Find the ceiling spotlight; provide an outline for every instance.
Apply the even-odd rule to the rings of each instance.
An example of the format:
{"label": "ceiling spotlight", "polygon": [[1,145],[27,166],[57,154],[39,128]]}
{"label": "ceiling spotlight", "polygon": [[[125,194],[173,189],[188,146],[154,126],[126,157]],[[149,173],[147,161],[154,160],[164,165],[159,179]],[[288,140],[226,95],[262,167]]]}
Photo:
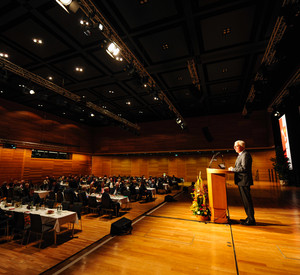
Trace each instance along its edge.
{"label": "ceiling spotlight", "polygon": [[113,42],[111,42],[108,46],[106,50],[106,51],[112,58],[116,58],[120,52],[120,50],[118,46]]}
{"label": "ceiling spotlight", "polygon": [[153,99],[157,101],[160,99],[156,96],[154,96]]}
{"label": "ceiling spotlight", "polygon": [[54,77],[50,76],[49,75],[48,80],[52,81],[54,79],[52,78]]}
{"label": "ceiling spotlight", "polygon": [[92,117],[96,116],[92,113],[89,115]]}
{"label": "ceiling spotlight", "polygon": [[37,44],[43,44],[43,41],[42,40],[37,38],[33,38],[33,42]]}
{"label": "ceiling spotlight", "polygon": [[140,109],[139,114],[143,114],[143,110],[142,112]]}
{"label": "ceiling spotlight", "polygon": [[33,95],[34,93],[35,95],[35,91],[32,89],[30,89],[29,92],[29,94]]}
{"label": "ceiling spotlight", "polygon": [[126,102],[127,105],[131,105],[131,102],[129,101]]}
{"label": "ceiling spotlight", "polygon": [[83,72],[83,68],[81,67],[76,67],[75,70],[79,72]]}
{"label": "ceiling spotlight", "polygon": [[100,23],[99,23],[98,27],[100,31],[103,31],[104,29],[104,25]]}
{"label": "ceiling spotlight", "polygon": [[180,124],[181,123],[181,119],[179,118],[177,118],[176,121],[177,124]]}
{"label": "ceiling spotlight", "polygon": [[278,111],[277,110],[274,114],[275,117],[279,117],[280,116],[280,112]]}
{"label": "ceiling spotlight", "polygon": [[4,53],[1,52],[0,55],[0,57],[3,57],[8,58],[9,57],[8,54]]}
{"label": "ceiling spotlight", "polygon": [[111,94],[114,94],[114,91],[112,90],[107,91]]}
{"label": "ceiling spotlight", "polygon": [[[65,11],[69,13],[69,11],[67,10],[69,9],[71,11],[74,13],[76,13],[78,10],[80,6],[78,2],[75,0],[56,0],[56,1]],[[66,7],[67,7],[68,5],[68,9]]]}

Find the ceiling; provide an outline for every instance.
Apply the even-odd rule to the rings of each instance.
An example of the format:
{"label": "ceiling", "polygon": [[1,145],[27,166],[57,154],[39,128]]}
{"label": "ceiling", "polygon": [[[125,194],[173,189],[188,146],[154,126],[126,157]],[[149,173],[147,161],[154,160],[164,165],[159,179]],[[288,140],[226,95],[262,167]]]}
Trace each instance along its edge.
{"label": "ceiling", "polygon": [[[51,113],[90,125],[106,126],[116,122],[111,119],[86,107],[85,102],[91,102],[133,123],[173,119],[175,124],[176,115],[165,101],[153,99],[158,86],[183,118],[224,113],[242,112],[246,100],[254,77],[259,67],[277,18],[282,1],[266,0],[237,0],[233,1],[201,0],[150,0],[146,1],[128,0],[111,0],[93,1],[99,11],[158,85],[155,89],[144,88],[141,84],[141,79],[129,71],[126,61],[119,62],[109,56],[103,47],[105,37],[98,28],[91,29],[91,36],[85,35],[79,19],[86,19],[82,10],[68,14],[53,0],[1,0],[0,5],[0,52],[7,53],[9,61],[29,71],[46,79],[51,75],[54,83],[81,97],[81,101],[75,102],[61,95],[18,76],[6,70],[1,70],[1,97]],[[200,86],[199,90],[193,83],[187,63],[193,59],[195,66]],[[268,94],[256,101],[254,109],[266,109],[272,96]],[[33,38],[42,39],[42,44],[33,43]],[[36,92],[33,96],[27,93],[32,87]],[[75,67],[83,68],[83,72],[76,71]],[[89,116],[91,112],[95,113],[94,117]],[[25,85],[28,89],[18,85]]]}

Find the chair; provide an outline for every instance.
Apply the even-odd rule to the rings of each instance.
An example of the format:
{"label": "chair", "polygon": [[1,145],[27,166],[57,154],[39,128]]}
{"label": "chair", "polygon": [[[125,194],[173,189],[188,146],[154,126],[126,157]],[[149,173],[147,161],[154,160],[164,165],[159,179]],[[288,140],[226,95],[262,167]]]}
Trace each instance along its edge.
{"label": "chair", "polygon": [[88,209],[88,199],[85,191],[81,192],[79,192],[78,195],[79,202],[83,203],[82,204],[82,206],[85,210]]}
{"label": "chair", "polygon": [[56,199],[55,192],[54,191],[50,191],[48,197],[48,199],[56,201],[54,200]]}
{"label": "chair", "polygon": [[163,183],[161,182],[158,183],[157,192],[158,194],[165,193],[167,193],[165,188],[164,187]]}
{"label": "chair", "polygon": [[82,232],[82,221],[81,217],[82,207],[83,206],[81,202],[75,202],[71,208],[70,207],[70,211],[76,212],[77,214],[78,219],[80,222],[81,230]]}
{"label": "chair", "polygon": [[109,217],[112,218],[112,214],[115,213],[115,216],[118,216],[118,211],[117,206],[113,205],[109,196],[102,196],[102,200],[101,209],[103,214],[106,213],[104,214],[109,214]]}
{"label": "chair", "polygon": [[62,210],[69,210],[70,209],[70,205],[71,205],[69,201],[64,201],[60,204],[62,205]]}
{"label": "chair", "polygon": [[59,190],[57,193],[57,203],[62,203],[64,199],[63,195],[62,190]]}
{"label": "chair", "polygon": [[47,207],[52,209],[53,207],[54,209],[55,200],[47,199],[45,203],[45,204]]}
{"label": "chair", "polygon": [[17,234],[22,234],[22,239],[21,244],[23,244],[24,239],[28,229],[30,226],[29,224],[29,226],[25,224],[25,214],[21,212],[14,212],[13,219],[12,236],[12,240],[17,232]]}
{"label": "chair", "polygon": [[95,212],[99,213],[100,205],[97,201],[95,196],[89,196],[88,199],[88,209],[92,211],[94,214]]}
{"label": "chair", "polygon": [[9,219],[4,219],[6,220],[0,220],[0,228],[1,232],[3,229],[5,239],[8,240],[9,238],[8,239],[9,235]]}
{"label": "chair", "polygon": [[30,214],[31,225],[27,241],[27,245],[28,244],[30,237],[31,233],[33,233],[37,235],[41,235],[40,241],[39,248],[40,249],[43,238],[44,233],[47,233],[53,231],[54,233],[54,226],[52,225],[46,224],[42,224],[42,220],[40,215],[36,214]]}

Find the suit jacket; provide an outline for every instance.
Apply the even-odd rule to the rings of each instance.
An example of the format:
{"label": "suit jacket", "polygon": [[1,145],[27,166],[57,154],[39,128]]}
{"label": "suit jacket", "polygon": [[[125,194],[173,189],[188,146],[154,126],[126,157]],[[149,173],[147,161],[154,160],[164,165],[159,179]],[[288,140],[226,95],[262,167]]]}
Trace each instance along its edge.
{"label": "suit jacket", "polygon": [[233,170],[235,172],[234,177],[235,184],[241,186],[248,186],[253,185],[252,170],[252,159],[251,154],[244,150],[237,158]]}

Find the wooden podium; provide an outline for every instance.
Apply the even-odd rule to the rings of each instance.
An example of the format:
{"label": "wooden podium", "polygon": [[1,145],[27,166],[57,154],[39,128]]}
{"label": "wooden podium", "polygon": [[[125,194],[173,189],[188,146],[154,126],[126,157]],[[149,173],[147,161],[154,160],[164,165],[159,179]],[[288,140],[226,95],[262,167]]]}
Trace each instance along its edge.
{"label": "wooden podium", "polygon": [[207,168],[207,180],[208,186],[209,204],[211,212],[211,221],[217,223],[227,223],[228,221],[226,213],[227,213],[227,204],[226,181],[226,173],[230,173],[229,171],[222,169],[217,169]]}

